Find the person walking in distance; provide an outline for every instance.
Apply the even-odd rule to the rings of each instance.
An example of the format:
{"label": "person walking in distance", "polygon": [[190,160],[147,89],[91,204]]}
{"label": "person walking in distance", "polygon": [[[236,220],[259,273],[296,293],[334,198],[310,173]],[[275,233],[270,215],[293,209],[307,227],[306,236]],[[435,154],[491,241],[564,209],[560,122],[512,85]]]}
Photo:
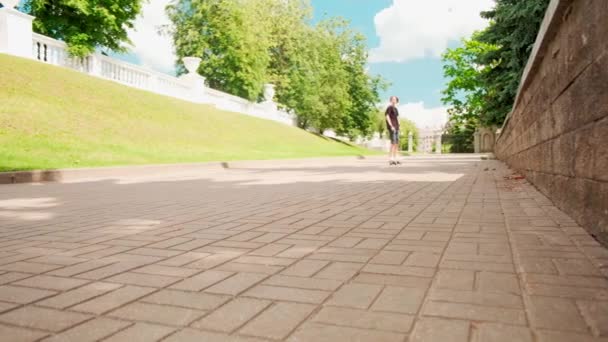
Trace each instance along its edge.
{"label": "person walking in distance", "polygon": [[400,99],[396,96],[390,96],[390,103],[386,110],[385,114],[387,125],[387,129],[389,133],[391,144],[389,152],[389,165],[396,165],[401,163],[397,159],[397,154],[399,150],[399,146],[400,134],[399,130],[400,126],[399,121],[399,115],[397,107]]}

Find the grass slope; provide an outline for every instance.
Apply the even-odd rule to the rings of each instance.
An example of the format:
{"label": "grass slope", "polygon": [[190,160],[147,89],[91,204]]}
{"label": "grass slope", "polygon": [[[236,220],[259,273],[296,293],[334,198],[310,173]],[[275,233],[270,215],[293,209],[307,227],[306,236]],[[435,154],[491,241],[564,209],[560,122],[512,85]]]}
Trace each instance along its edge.
{"label": "grass slope", "polygon": [[373,153],[366,150],[313,135],[305,131],[269,121],[229,112],[221,111],[210,106],[195,104],[138,90],[62,68],[1,54],[0,56],[0,171],[100,166],[260,159],[312,157],[317,156],[340,156]]}

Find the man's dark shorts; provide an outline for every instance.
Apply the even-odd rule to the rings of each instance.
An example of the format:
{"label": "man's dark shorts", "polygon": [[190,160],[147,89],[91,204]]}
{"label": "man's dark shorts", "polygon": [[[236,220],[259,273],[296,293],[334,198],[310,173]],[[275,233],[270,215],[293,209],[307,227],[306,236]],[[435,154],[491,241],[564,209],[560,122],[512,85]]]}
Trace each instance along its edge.
{"label": "man's dark shorts", "polygon": [[389,134],[391,142],[391,144],[399,144],[400,139],[400,135],[399,130],[391,131],[389,129]]}

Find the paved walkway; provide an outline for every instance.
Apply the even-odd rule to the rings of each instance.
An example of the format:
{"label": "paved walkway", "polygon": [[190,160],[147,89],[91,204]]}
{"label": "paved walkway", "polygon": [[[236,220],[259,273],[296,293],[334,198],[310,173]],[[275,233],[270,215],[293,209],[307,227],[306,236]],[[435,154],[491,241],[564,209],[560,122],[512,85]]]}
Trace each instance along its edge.
{"label": "paved walkway", "polygon": [[512,174],[498,161],[482,161],[478,156],[408,158],[403,166],[389,168],[381,159],[308,161],[289,164],[284,162],[242,164],[235,169],[59,184],[0,186],[0,336],[2,341],[280,341],[374,341],[575,342],[608,341],[608,283],[606,268],[608,253],[569,218],[523,180],[503,178]]}

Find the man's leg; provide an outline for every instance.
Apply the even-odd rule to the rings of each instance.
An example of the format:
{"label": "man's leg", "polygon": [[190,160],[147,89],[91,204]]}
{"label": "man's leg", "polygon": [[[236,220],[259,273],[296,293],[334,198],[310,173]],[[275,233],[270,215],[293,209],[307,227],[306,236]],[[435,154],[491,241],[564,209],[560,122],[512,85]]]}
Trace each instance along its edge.
{"label": "man's leg", "polygon": [[389,150],[389,163],[391,163],[392,164],[394,160],[393,151],[394,153],[394,135],[393,131],[389,131],[390,145],[391,143]]}
{"label": "man's leg", "polygon": [[399,142],[399,132],[398,130],[394,132],[393,151],[393,157],[396,162],[397,160],[397,154]]}
{"label": "man's leg", "polygon": [[398,139],[397,142],[394,146],[394,159],[397,163],[398,162],[398,158],[399,144]]}

